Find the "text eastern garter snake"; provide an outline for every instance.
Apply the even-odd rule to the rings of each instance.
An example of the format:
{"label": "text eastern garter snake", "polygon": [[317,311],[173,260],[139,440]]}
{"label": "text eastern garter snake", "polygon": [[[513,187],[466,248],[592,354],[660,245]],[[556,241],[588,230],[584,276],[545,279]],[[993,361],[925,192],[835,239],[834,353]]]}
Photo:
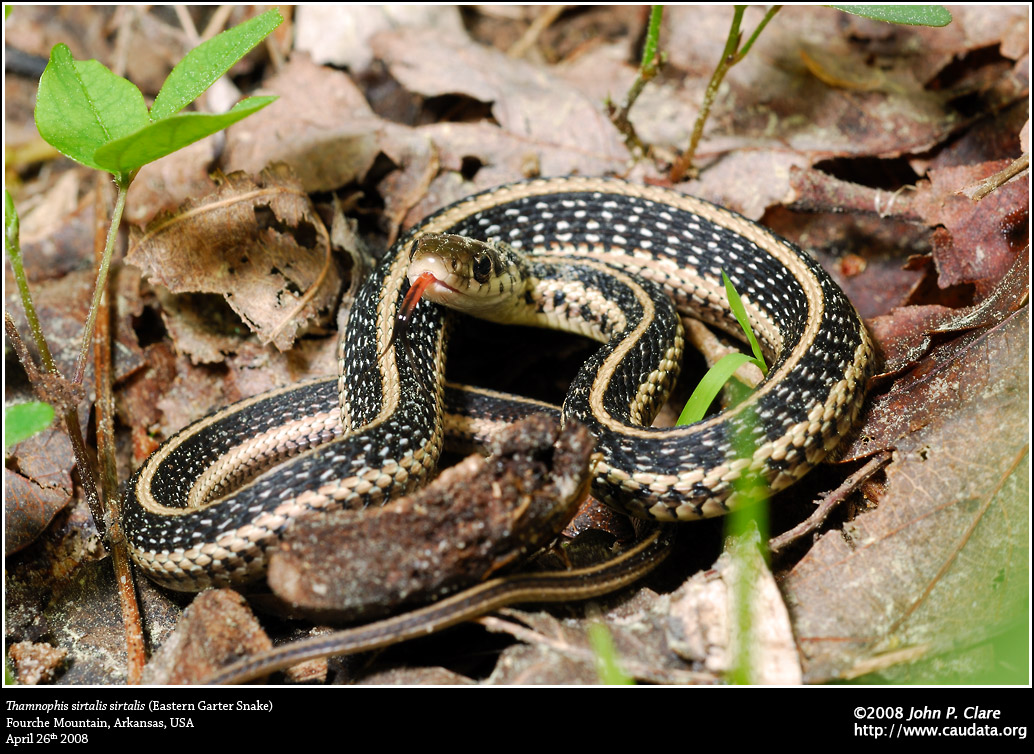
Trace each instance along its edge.
{"label": "text eastern garter snake", "polygon": [[[669,190],[606,179],[570,177],[511,184],[464,199],[436,213],[404,236],[359,292],[342,341],[339,381],[321,380],[248,399],[191,425],[159,449],[132,478],[122,514],[134,558],[154,580],[173,588],[190,590],[251,580],[265,569],[265,550],[290,522],[313,511],[379,502],[411,489],[433,469],[443,442],[441,393],[445,338],[444,317],[438,306],[418,306],[411,323],[409,357],[392,340],[395,318],[407,289],[411,249],[421,236],[444,233],[503,242],[560,271],[558,256],[579,256],[578,272],[553,281],[540,265],[541,291],[523,294],[527,303],[556,325],[562,320],[582,320],[574,327],[611,340],[578,376],[563,410],[587,424],[598,440],[593,489],[597,496],[636,515],[664,520],[687,520],[724,513],[735,494],[731,483],[745,467],[759,471],[775,491],[786,487],[825,457],[855,420],[874,361],[870,338],[851,304],[823,270],[798,248],[735,213]],[[658,312],[651,291],[663,291],[681,311],[732,332],[739,328],[728,311],[721,275],[723,269],[741,294],[754,330],[774,359],[767,380],[737,409],[687,427],[659,430],[644,427],[660,404],[653,388],[670,380],[663,371],[679,356],[672,343],[655,343]],[[757,446],[751,457],[741,458],[731,444],[736,433],[749,433]],[[608,283],[611,268],[631,286]]]}

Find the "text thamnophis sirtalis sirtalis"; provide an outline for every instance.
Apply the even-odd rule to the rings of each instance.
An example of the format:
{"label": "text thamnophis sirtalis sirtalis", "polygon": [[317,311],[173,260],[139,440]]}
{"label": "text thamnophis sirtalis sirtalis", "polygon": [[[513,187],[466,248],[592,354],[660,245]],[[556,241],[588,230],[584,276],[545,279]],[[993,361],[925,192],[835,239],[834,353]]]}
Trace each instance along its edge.
{"label": "text thamnophis sirtalis sirtalis", "polygon": [[[874,361],[870,340],[855,310],[825,272],[798,248],[734,213],[673,191],[612,180],[576,177],[538,180],[504,186],[451,204],[407,233],[362,288],[347,321],[337,390],[326,380],[285,389],[240,402],[183,430],[147,460],[131,481],[122,516],[134,559],[160,584],[187,590],[248,581],[264,571],[267,548],[291,521],[315,511],[376,503],[413,489],[434,467],[443,442],[441,395],[445,339],[444,316],[437,306],[419,306],[410,325],[408,357],[392,341],[396,313],[407,288],[410,250],[422,235],[442,233],[501,241],[561,269],[557,257],[581,255],[580,269],[594,269],[595,283],[573,275],[552,287],[537,306],[553,320],[588,315],[611,341],[574,382],[564,413],[587,423],[598,441],[593,490],[598,497],[637,516],[683,521],[723,513],[735,499],[734,481],[746,468],[759,472],[776,491],[792,483],[833,449],[856,417]],[[651,420],[656,401],[645,384],[665,380],[657,365],[643,367],[639,359],[672,360],[672,347],[653,344],[654,299],[634,292],[655,288],[674,300],[680,312],[734,332],[721,280],[723,270],[742,294],[753,328],[774,358],[767,380],[737,409],[686,427],[659,430],[636,425]],[[611,314],[623,307],[605,299],[607,270],[629,281],[624,294],[639,311],[626,327],[615,327]],[[731,439],[744,433],[754,439],[754,454],[742,458]]]}

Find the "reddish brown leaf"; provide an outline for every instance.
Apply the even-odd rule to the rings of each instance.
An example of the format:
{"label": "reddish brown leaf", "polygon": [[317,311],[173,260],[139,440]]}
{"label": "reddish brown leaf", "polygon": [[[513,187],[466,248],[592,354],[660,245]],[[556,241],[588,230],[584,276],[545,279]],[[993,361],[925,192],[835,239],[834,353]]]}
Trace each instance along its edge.
{"label": "reddish brown leaf", "polygon": [[934,257],[939,275],[939,285],[944,288],[962,283],[975,283],[979,297],[985,297],[1014,261],[1016,254],[1010,243],[1009,234],[1013,227],[1026,223],[1029,207],[1029,187],[1025,180],[1010,182],[977,202],[956,194],[970,184],[1007,166],[1009,160],[973,166],[930,171],[931,189],[942,197],[942,206],[925,214],[928,224],[944,224],[945,231],[934,233]]}
{"label": "reddish brown leaf", "polygon": [[73,493],[71,471],[74,464],[70,442],[63,428],[55,427],[31,437],[12,448],[5,470],[5,511],[4,532],[5,556],[11,555],[29,545],[48,527],[54,516],[70,502]]}
{"label": "reddish brown leaf", "polygon": [[272,648],[272,643],[240,594],[228,589],[208,591],[198,595],[184,613],[175,630],[166,640],[144,671],[144,682],[154,684],[183,684],[200,683],[220,668],[246,656]]}

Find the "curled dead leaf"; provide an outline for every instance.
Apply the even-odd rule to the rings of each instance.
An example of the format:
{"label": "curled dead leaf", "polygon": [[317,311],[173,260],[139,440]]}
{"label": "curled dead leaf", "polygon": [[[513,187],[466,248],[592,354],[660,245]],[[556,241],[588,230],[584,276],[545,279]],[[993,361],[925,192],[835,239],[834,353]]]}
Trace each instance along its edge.
{"label": "curled dead leaf", "polygon": [[331,316],[342,281],[331,253],[330,235],[302,188],[281,166],[264,170],[257,182],[240,172],[223,177],[221,185],[211,194],[185,203],[177,212],[158,216],[133,243],[126,260],[144,271],[152,282],[163,285],[174,293],[219,293],[261,341],[286,351],[306,323]]}

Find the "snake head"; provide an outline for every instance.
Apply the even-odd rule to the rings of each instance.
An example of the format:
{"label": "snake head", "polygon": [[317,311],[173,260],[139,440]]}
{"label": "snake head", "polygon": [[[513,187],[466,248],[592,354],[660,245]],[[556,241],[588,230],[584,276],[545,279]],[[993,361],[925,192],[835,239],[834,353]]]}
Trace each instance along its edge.
{"label": "snake head", "polygon": [[520,254],[505,244],[494,241],[482,241],[458,235],[444,234],[427,234],[419,238],[413,247],[408,275],[411,285],[421,287],[423,297],[441,305],[478,316],[491,318],[493,310],[503,309],[524,290],[527,277],[526,263]]}

